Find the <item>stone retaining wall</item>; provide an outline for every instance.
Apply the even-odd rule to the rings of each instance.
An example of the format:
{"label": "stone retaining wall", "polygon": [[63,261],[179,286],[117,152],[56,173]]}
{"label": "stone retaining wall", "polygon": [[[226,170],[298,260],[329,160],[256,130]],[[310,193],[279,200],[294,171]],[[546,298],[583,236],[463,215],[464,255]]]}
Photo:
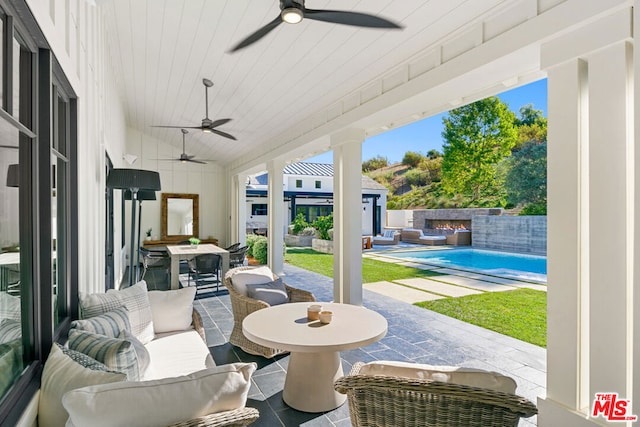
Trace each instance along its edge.
{"label": "stone retaining wall", "polygon": [[540,255],[546,255],[547,241],[547,216],[489,216],[479,215],[472,218],[472,244],[474,248],[483,249],[492,249]]}

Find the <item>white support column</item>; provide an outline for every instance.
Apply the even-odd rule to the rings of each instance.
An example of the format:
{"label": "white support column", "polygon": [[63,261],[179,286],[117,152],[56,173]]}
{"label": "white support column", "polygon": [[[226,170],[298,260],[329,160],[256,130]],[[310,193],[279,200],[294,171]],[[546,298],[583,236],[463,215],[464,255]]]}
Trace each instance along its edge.
{"label": "white support column", "polygon": [[231,203],[231,213],[230,217],[231,223],[230,244],[238,242],[244,243],[246,240],[246,184],[247,174],[238,174],[233,176],[231,180],[232,184]]}
{"label": "white support column", "polygon": [[[538,425],[543,427],[560,425],[583,426],[609,425],[603,417],[589,417],[596,393],[617,392],[620,399],[629,399],[636,405],[628,415],[639,415],[640,383],[638,328],[638,290],[638,237],[636,200],[639,164],[634,123],[638,111],[634,109],[634,76],[640,74],[629,37],[630,10],[621,10],[588,27],[543,46],[542,63],[548,70],[548,141],[548,230],[547,387],[546,398],[539,401]],[[603,34],[622,34],[618,41],[601,42]],[[615,423],[630,427],[632,422]]]}
{"label": "white support column", "polygon": [[[632,108],[631,46],[624,41],[601,50],[589,57],[589,137],[590,179],[589,188],[590,239],[589,243],[590,289],[590,394],[592,399],[596,392],[616,391],[624,398],[630,398],[632,377],[629,345],[632,328],[629,301],[632,295],[630,255],[633,253],[631,243],[633,228],[630,216],[633,210],[629,189],[632,184],[633,173],[628,162],[632,141],[630,124]],[[615,226],[615,239],[602,230]]]}
{"label": "white support column", "polygon": [[283,275],[284,254],[283,252],[284,232],[283,228],[284,202],[283,171],[285,163],[278,158],[269,162],[267,166],[268,172],[268,265],[272,271],[278,275]]}
{"label": "white support column", "polygon": [[334,259],[334,302],[362,305],[362,245],[361,241],[362,231],[362,205],[361,201],[362,193],[362,149],[361,145],[365,138],[365,132],[361,129],[348,129],[331,136],[331,144],[334,155],[334,233],[333,237]]}

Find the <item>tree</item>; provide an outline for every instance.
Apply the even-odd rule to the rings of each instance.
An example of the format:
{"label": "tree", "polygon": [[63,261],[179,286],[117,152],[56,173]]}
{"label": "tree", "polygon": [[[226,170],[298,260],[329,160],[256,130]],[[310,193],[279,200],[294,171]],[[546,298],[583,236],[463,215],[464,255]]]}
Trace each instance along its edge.
{"label": "tree", "polygon": [[379,169],[388,166],[388,159],[385,157],[379,155],[363,162],[362,165],[362,172],[367,172]]}
{"label": "tree", "polygon": [[431,160],[433,160],[442,157],[442,155],[438,150],[434,149],[430,149],[427,153],[427,158]]}
{"label": "tree", "polygon": [[546,213],[547,175],[547,142],[539,143],[532,141],[523,145],[509,160],[509,168],[506,179],[507,201],[512,205],[522,204],[535,206],[537,212]]}
{"label": "tree", "polygon": [[424,156],[420,153],[411,151],[407,151],[404,156],[402,160],[402,164],[405,165],[412,167],[417,167],[424,158]]}
{"label": "tree", "polygon": [[477,201],[483,193],[488,193],[494,190],[498,191],[502,186],[497,175],[497,165],[501,160],[509,155],[516,142],[518,134],[515,124],[515,114],[509,110],[507,105],[495,97],[490,97],[451,111],[448,116],[443,118],[445,128],[442,134],[444,141],[443,147],[444,151],[442,166],[442,183],[444,190],[451,194],[462,194],[471,196],[473,201]]}
{"label": "tree", "polygon": [[515,123],[518,128],[518,140],[514,148],[514,152],[520,149],[525,144],[529,142],[542,143],[547,141],[547,119],[543,116],[543,112],[533,108],[532,104],[527,104],[519,109],[520,118],[517,118]]}

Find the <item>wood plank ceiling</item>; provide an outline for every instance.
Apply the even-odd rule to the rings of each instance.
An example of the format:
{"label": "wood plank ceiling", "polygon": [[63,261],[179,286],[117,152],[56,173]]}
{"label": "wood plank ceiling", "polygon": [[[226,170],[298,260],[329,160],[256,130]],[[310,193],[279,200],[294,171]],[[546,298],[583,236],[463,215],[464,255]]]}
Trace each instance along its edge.
{"label": "wood plank ceiling", "polygon": [[402,24],[405,30],[376,30],[305,20],[296,25],[283,24],[254,45],[232,54],[227,51],[240,40],[277,16],[280,10],[278,0],[116,0],[103,3],[109,53],[120,94],[124,102],[128,126],[181,149],[181,130],[152,128],[152,125],[198,126],[205,115],[205,96],[202,78],[212,79],[214,85],[209,91],[209,115],[210,119],[229,118],[234,119],[218,129],[236,135],[238,142],[195,130],[189,134],[188,153],[204,159],[215,159],[219,165],[229,164],[320,109],[327,106],[451,34],[458,32],[511,1],[497,0],[307,0],[307,8],[350,10],[380,15]]}

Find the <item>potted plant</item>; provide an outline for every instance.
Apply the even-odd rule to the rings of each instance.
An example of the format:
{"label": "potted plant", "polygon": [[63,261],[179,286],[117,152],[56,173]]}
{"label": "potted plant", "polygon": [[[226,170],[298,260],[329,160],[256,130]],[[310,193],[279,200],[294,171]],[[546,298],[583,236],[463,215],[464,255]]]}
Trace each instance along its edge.
{"label": "potted plant", "polygon": [[146,230],[146,239],[144,240],[151,240],[152,227],[151,229],[151,227]]}
{"label": "potted plant", "polygon": [[197,247],[200,242],[200,239],[196,237],[192,237],[188,239],[191,245],[193,245]]}

